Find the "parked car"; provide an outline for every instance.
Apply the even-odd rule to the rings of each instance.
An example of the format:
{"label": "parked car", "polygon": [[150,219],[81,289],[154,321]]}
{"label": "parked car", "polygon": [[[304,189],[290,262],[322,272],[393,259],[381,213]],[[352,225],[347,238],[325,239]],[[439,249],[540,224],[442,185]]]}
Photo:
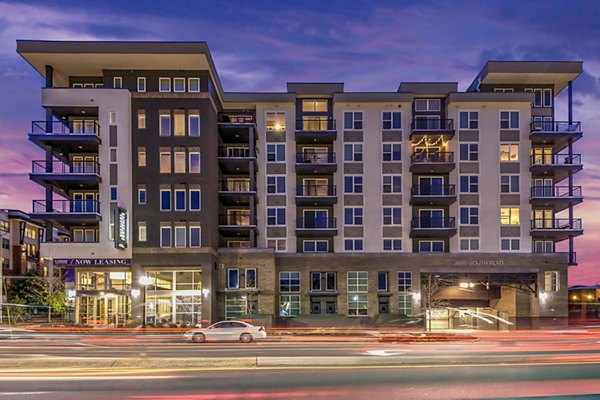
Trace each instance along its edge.
{"label": "parked car", "polygon": [[184,338],[195,343],[201,343],[207,341],[240,341],[244,343],[249,343],[258,339],[263,339],[267,337],[266,330],[261,326],[256,326],[240,321],[221,321],[204,328],[200,328],[188,331],[184,333]]}

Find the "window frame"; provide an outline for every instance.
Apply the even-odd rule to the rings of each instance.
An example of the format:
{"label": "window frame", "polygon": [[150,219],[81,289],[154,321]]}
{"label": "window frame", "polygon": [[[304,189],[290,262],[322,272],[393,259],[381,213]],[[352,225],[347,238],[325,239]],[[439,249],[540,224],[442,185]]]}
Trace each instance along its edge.
{"label": "window frame", "polygon": [[[402,130],[402,112],[400,111],[383,110],[381,116],[382,126],[382,130]],[[395,127],[395,121],[394,114],[398,114],[399,119],[398,117],[399,126]],[[390,114],[389,118],[391,119],[387,120],[385,114]],[[386,128],[386,123],[389,123],[390,128]]]}
{"label": "window frame", "polygon": [[[189,247],[192,248],[198,248],[202,247],[201,230],[201,225],[199,224],[190,224],[189,227]],[[196,245],[192,239],[193,237],[193,233],[196,229],[198,232],[198,244]]]}
{"label": "window frame", "polygon": [[[200,86],[200,78],[198,77],[188,77],[187,81],[188,87],[188,92],[193,93],[199,93],[201,89]],[[192,81],[197,81],[197,90],[192,90]]]}
{"label": "window frame", "polygon": [[[159,92],[164,93],[172,92],[171,91],[171,78],[169,77],[159,77],[159,82],[158,89],[159,87]],[[163,85],[162,87],[163,81],[167,81],[168,83],[168,88],[165,90],[163,90]]]}
{"label": "window frame", "polygon": [[[186,211],[187,209],[187,191],[184,189],[175,189],[173,195],[174,199],[173,204],[174,208],[173,211]],[[178,201],[181,200],[180,196],[182,195],[183,193],[183,208],[178,207]]]}
{"label": "window frame", "polygon": [[[159,194],[160,192],[160,199],[159,210],[162,211],[172,211],[173,202],[172,195],[172,190],[170,189],[160,189]],[[168,193],[169,195],[168,203],[169,208],[166,208],[164,202],[165,202],[165,198],[163,194],[164,193]]]}
{"label": "window frame", "polygon": [[[459,193],[479,193],[479,174],[459,174]],[[464,179],[467,185],[466,190],[463,190]]]}
{"label": "window frame", "polygon": [[[382,207],[382,226],[402,226],[402,206],[388,206],[386,207]],[[397,217],[399,217],[399,221],[397,221]]]}
{"label": "window frame", "polygon": [[137,77],[137,84],[136,88],[137,92],[146,92],[146,87],[147,89],[146,82],[146,78],[144,77]]}
{"label": "window frame", "polygon": [[[462,252],[479,252],[481,251],[480,242],[480,238],[478,237],[461,237],[463,238],[459,238],[459,246],[458,250]],[[467,244],[467,248],[463,250],[462,245],[462,244],[464,240]],[[477,242],[477,248],[473,250],[473,242]]]}
{"label": "window frame", "polygon": [[[500,174],[500,179],[499,177],[500,185],[500,194],[518,194],[521,192],[520,189],[521,188],[520,181],[520,175],[516,174]],[[513,187],[514,181],[513,183],[514,178],[516,178],[517,184],[517,191],[512,191]],[[507,183],[503,183],[503,178],[508,178],[508,182]],[[508,190],[504,190],[502,189],[506,186]]]}
{"label": "window frame", "polygon": [[364,250],[364,239],[362,238],[357,238],[351,237],[353,238],[344,238],[344,251],[347,252],[363,252]]}
{"label": "window frame", "polygon": [[[519,237],[501,237],[500,239],[500,243],[499,250],[502,252],[520,252],[521,250],[520,241],[521,243],[521,238]],[[508,244],[508,248],[506,249],[503,248],[503,242],[505,242]],[[514,247],[515,242],[517,244],[518,248],[514,248]]]}
{"label": "window frame", "polygon": [[[172,84],[173,92],[176,93],[182,93],[186,92],[186,78],[184,77],[175,77],[171,80],[173,81]],[[177,80],[182,86],[183,87],[179,90],[177,90]]]}
{"label": "window frame", "polygon": [[[499,110],[499,130],[516,130],[520,129],[520,114],[519,110]],[[503,113],[508,113],[507,118],[503,118]],[[516,120],[516,126],[512,125]],[[503,122],[505,122],[507,126],[503,126]],[[516,115],[516,119],[513,119],[515,113]]]}
{"label": "window frame", "polygon": [[[270,174],[266,176],[266,194],[269,195],[286,194],[287,190],[286,183],[286,175],[280,174]],[[283,191],[280,191],[281,187],[280,187],[282,181],[283,183]],[[274,181],[273,183],[270,183],[270,179]]]}
{"label": "window frame", "polygon": [[[511,143],[507,143],[501,142],[499,151],[500,162],[519,162],[520,159],[519,154],[519,143],[509,142]],[[503,154],[507,154],[507,159],[503,159]],[[512,154],[516,154],[516,158],[511,158]]]}
{"label": "window frame", "polygon": [[[364,222],[364,206],[349,206],[344,208],[344,226],[363,226]],[[348,222],[348,217],[350,218],[350,222]],[[352,215],[348,215],[348,213],[351,214]]]}
{"label": "window frame", "polygon": [[[364,175],[360,174],[362,175],[344,175],[344,193],[347,194],[363,194],[364,190]],[[347,190],[347,180],[348,178],[351,182],[351,190]],[[360,179],[360,183],[356,182]],[[356,190],[359,189],[361,190]]]}
{"label": "window frame", "polygon": [[[168,225],[161,225],[160,228],[160,247],[163,248],[171,248],[173,244],[173,237],[172,226]],[[164,237],[163,232],[168,230],[169,234],[169,242],[167,246],[163,241]]]}
{"label": "window frame", "polygon": [[[460,110],[459,113],[459,129],[464,130],[479,130],[478,124],[479,120],[479,110]],[[462,116],[466,113],[466,127],[463,127],[463,120]],[[475,116],[472,115],[475,114]]]}
{"label": "window frame", "polygon": [[[197,174],[201,173],[201,153],[198,151],[190,151],[188,154],[188,173],[193,174]],[[192,157],[198,156],[198,170],[193,169],[192,166]]]}
{"label": "window frame", "polygon": [[[201,189],[198,188],[188,189],[189,203],[189,211],[201,211],[202,207],[201,193]],[[197,193],[198,195],[198,204],[197,209],[194,205],[193,199],[193,195]]]}
{"label": "window frame", "polygon": [[[479,142],[459,142],[459,161],[464,162],[479,162]],[[463,148],[466,148],[466,158],[463,158]],[[475,150],[473,150],[473,146],[475,146]]]}
{"label": "window frame", "polygon": [[[383,142],[382,145],[382,162],[395,162],[402,161],[402,146],[401,142]],[[389,150],[386,151],[386,147],[389,146]],[[397,150],[396,148],[397,145]]]}
{"label": "window frame", "polygon": [[[521,221],[520,214],[520,207],[516,207],[510,206],[508,207],[500,207],[500,226],[520,226],[520,219]],[[508,217],[504,216],[503,215],[503,210],[508,210]],[[515,217],[513,214],[516,209],[516,222],[514,223],[512,222]],[[509,222],[504,224],[503,220]],[[508,220],[505,219],[508,218]]]}
{"label": "window frame", "polygon": [[[359,131],[363,130],[364,122],[364,115],[363,111],[359,110],[345,110],[343,113],[344,126],[344,130],[349,131]],[[348,121],[347,116],[350,116]],[[346,124],[349,123],[350,127]]]}
{"label": "window frame", "polygon": [[[147,189],[145,188],[138,188],[138,205],[143,205],[147,204]],[[143,194],[143,200],[142,197],[142,192]]]}
{"label": "window frame", "polygon": [[[479,225],[479,206],[459,206],[459,225],[464,226],[475,226]],[[467,211],[466,221],[463,220],[463,210]],[[475,211],[475,213],[472,212]]]}
{"label": "window frame", "polygon": [[363,143],[351,142],[353,143],[344,143],[344,161],[353,162],[363,162]]}
{"label": "window frame", "polygon": [[[267,143],[266,148],[266,162],[271,163],[286,163],[286,143]],[[282,160],[279,156],[283,155]],[[283,149],[282,153],[280,153],[281,149]],[[271,148],[274,151],[270,151]],[[271,156],[273,156],[272,158],[271,160]]]}

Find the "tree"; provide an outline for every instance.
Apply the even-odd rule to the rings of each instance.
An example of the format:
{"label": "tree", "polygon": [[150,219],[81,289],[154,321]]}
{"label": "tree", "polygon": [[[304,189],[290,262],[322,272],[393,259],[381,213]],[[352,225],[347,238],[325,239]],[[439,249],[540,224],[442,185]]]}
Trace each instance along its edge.
{"label": "tree", "polygon": [[9,303],[18,304],[22,304],[26,306],[43,306],[49,308],[51,311],[61,313],[65,311],[66,305],[66,297],[64,291],[64,286],[60,278],[56,277],[52,277],[44,278],[40,269],[34,269],[27,272],[23,278],[13,280],[8,289],[8,297]]}

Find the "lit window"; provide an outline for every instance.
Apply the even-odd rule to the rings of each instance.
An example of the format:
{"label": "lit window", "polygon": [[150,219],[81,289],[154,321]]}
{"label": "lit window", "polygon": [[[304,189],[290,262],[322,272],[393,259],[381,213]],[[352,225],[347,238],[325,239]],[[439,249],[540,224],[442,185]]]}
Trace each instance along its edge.
{"label": "lit window", "polygon": [[145,129],[146,127],[146,117],[145,110],[139,109],[137,113],[138,118],[138,129]]}
{"label": "lit window", "polygon": [[186,171],[186,153],[184,152],[175,152],[174,155],[174,173],[185,173]]}
{"label": "lit window", "polygon": [[174,136],[184,136],[185,134],[185,113],[182,111],[175,111],[174,114]]}
{"label": "lit window", "polygon": [[519,159],[519,145],[517,144],[511,143],[513,144],[501,144],[500,147],[500,161],[518,161]]}
{"label": "lit window", "polygon": [[186,227],[184,226],[175,226],[175,247],[181,248],[182,247],[186,247]]}
{"label": "lit window", "polygon": [[545,271],[544,274],[545,282],[544,286],[544,290],[547,292],[552,292],[559,291],[560,289],[560,272],[558,271]]}
{"label": "lit window", "polygon": [[519,225],[520,223],[520,212],[519,208],[503,207],[501,209],[501,225]]}
{"label": "lit window", "polygon": [[146,153],[145,149],[138,149],[138,166],[141,167],[145,167],[146,165]]}
{"label": "lit window", "polygon": [[302,111],[305,112],[327,112],[327,100],[320,100],[308,99],[306,100],[302,100]]}
{"label": "lit window", "polygon": [[141,242],[146,242],[147,238],[147,231],[146,222],[140,222],[142,221],[138,222],[138,241]]}
{"label": "lit window", "polygon": [[160,155],[160,173],[171,173],[171,153],[169,152],[161,152]]}
{"label": "lit window", "polygon": [[285,122],[285,112],[266,112],[266,128],[268,131],[273,130],[278,131],[282,131],[286,129]]}

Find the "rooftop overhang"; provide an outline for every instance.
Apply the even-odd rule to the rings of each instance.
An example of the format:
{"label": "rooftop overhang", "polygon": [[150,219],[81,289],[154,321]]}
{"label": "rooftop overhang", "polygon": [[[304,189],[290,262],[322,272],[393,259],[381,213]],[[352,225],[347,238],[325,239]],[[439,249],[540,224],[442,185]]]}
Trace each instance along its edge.
{"label": "rooftop overhang", "polygon": [[582,61],[489,61],[469,88],[469,91],[475,91],[479,84],[554,84],[555,94],[559,93],[569,84],[567,83],[574,80],[583,72]]}

